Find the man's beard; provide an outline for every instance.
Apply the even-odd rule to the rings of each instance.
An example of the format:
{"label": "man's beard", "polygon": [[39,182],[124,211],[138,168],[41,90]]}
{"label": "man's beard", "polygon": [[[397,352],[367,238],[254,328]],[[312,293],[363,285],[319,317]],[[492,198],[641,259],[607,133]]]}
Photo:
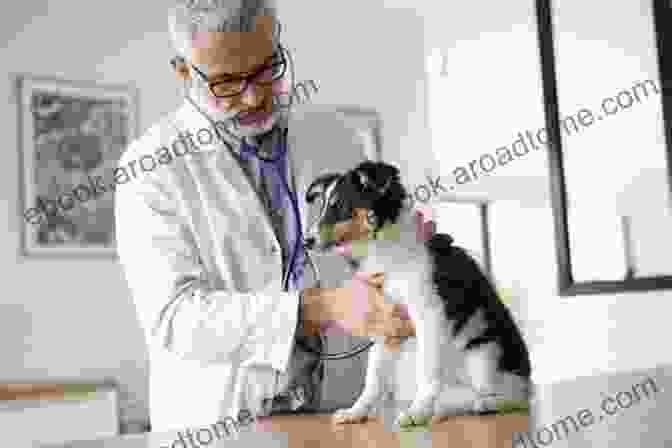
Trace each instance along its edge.
{"label": "man's beard", "polygon": [[245,137],[249,138],[258,136],[269,132],[283,117],[283,110],[274,104],[272,106],[272,111],[264,120],[248,124],[246,122],[246,118],[249,118],[248,113],[242,113],[225,111],[222,107],[218,107],[217,102],[217,98],[212,97],[207,87],[200,83],[196,83],[191,87],[189,95],[200,108],[207,114],[209,118],[215,122],[223,122],[227,124],[226,129],[230,135],[240,141]]}

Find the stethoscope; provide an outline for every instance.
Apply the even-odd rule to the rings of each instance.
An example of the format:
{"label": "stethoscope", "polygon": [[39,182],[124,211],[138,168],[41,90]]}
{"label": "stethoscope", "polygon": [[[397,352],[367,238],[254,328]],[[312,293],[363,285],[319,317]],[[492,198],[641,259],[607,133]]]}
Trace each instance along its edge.
{"label": "stethoscope", "polygon": [[[281,132],[279,145],[280,149],[274,157],[270,157],[262,155],[258,148],[254,151],[250,151],[253,156],[264,162],[271,164],[279,173],[283,185],[292,205],[293,212],[295,217],[296,226],[298,233],[291,259],[283,280],[283,290],[288,292],[289,286],[289,279],[295,268],[295,264],[299,254],[299,250],[302,245],[308,263],[314,274],[315,280],[315,287],[321,287],[321,275],[318,267],[313,258],[312,254],[313,250],[310,249],[303,234],[300,216],[298,198],[295,192],[290,190],[286,176],[285,170],[281,170],[277,164],[287,153],[287,144],[288,128],[285,127]],[[316,355],[322,360],[334,360],[347,359],[355,356],[369,349],[374,345],[373,340],[363,343],[351,350],[337,353],[325,353],[308,346],[302,338],[296,338],[297,343],[305,350]],[[327,210],[328,200],[326,199],[322,201],[320,213],[313,221],[308,228],[311,229],[322,219]],[[325,338],[321,333],[320,336],[323,344],[326,344]],[[276,131],[275,128],[264,137]]]}
{"label": "stethoscope", "polygon": [[[286,293],[289,288],[289,279],[294,270],[300,247],[302,245],[309,265],[314,274],[315,280],[315,287],[321,287],[321,274],[312,256],[313,251],[307,243],[304,237],[300,220],[300,213],[297,195],[290,189],[286,177],[286,173],[279,169],[277,163],[286,155],[288,147],[287,143],[288,131],[287,127],[282,128],[276,127],[262,137],[264,138],[271,137],[274,132],[281,130],[280,141],[280,149],[274,157],[265,156],[260,153],[258,144],[256,150],[249,153],[263,162],[272,164],[274,169],[278,170],[283,186],[289,197],[295,217],[296,227],[299,233],[295,243],[293,254],[282,282],[283,289]],[[308,346],[304,339],[299,337],[295,342],[305,350],[315,355],[321,360],[337,360],[351,358],[369,349],[375,344],[372,340],[356,346],[353,350],[334,353],[325,353]],[[214,124],[212,120],[190,97],[186,96],[187,100],[211,123],[220,141],[227,142],[220,133],[220,128]],[[320,212],[308,229],[312,229],[325,216],[329,200],[325,199],[322,203]],[[240,160],[240,155],[236,153],[228,143],[224,145],[236,160]],[[320,334],[322,344],[326,345],[325,336]],[[233,137],[229,130],[225,128],[226,132]]]}

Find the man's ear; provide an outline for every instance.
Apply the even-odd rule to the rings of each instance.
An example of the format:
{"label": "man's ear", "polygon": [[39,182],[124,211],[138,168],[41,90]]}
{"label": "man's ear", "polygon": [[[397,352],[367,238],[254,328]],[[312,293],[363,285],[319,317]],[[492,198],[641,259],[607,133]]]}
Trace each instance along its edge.
{"label": "man's ear", "polygon": [[190,70],[183,57],[177,56],[171,59],[171,64],[174,69],[179,80],[185,81],[191,78]]}

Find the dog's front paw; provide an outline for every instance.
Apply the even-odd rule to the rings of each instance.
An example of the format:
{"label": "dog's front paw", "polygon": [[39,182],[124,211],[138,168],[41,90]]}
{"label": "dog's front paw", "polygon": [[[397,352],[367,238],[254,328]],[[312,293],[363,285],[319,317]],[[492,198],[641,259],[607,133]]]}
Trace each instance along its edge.
{"label": "dog's front paw", "polygon": [[415,400],[407,411],[401,412],[395,421],[396,425],[402,428],[406,428],[416,426],[423,426],[427,425],[431,422],[434,415],[434,403],[437,397],[434,393],[428,396]]}
{"label": "dog's front paw", "polygon": [[354,406],[348,409],[341,409],[336,411],[333,416],[333,422],[336,424],[341,424],[362,423],[368,420],[371,410],[369,406]]}

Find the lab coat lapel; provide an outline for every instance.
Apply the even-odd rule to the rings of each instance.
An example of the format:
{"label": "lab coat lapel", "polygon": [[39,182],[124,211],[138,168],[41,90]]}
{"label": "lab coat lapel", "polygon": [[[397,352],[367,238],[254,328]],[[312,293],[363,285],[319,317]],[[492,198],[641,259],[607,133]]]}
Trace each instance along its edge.
{"label": "lab coat lapel", "polygon": [[[271,219],[266,210],[256,189],[228,148],[215,137],[211,144],[198,145],[198,149],[193,156],[198,156],[197,152],[219,151],[227,160],[227,165],[233,167],[228,170],[229,182],[234,185],[246,185],[249,189],[247,193],[240,196],[241,200],[246,202],[249,206],[244,208],[246,215],[245,220],[254,226],[264,229],[268,244],[280,245],[271,223]],[[215,134],[212,124],[190,103],[186,100],[175,121],[177,126],[183,133],[189,131],[195,136],[200,129],[209,129]]]}

